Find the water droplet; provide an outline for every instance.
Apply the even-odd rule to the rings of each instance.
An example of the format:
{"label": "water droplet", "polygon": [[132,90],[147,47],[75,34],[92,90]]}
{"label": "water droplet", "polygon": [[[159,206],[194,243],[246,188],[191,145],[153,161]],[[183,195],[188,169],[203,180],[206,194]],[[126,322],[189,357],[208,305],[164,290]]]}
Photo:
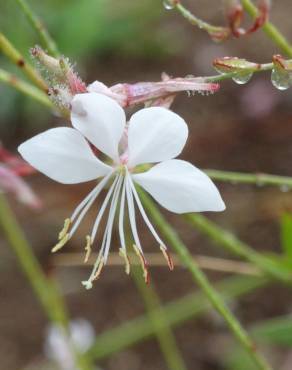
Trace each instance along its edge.
{"label": "water droplet", "polygon": [[290,188],[289,186],[284,184],[285,185],[282,185],[280,186],[280,190],[283,192],[287,192],[291,189]]}
{"label": "water droplet", "polygon": [[282,91],[287,90],[290,86],[290,77],[288,72],[279,70],[280,69],[274,68],[272,71],[271,77],[271,81],[273,85],[273,86]]}
{"label": "water droplet", "polygon": [[238,73],[235,78],[234,76],[232,79],[235,83],[240,84],[240,85],[245,84],[250,80],[253,75],[253,73],[251,72],[240,72],[242,73]]}
{"label": "water droplet", "polygon": [[172,0],[163,0],[163,5],[166,10],[172,10],[174,8],[174,4]]}

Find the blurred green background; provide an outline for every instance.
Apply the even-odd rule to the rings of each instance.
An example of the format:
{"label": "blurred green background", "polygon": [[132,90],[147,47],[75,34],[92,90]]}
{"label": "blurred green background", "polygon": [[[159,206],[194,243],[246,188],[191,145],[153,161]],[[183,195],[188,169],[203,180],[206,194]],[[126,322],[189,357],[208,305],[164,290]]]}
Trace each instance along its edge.
{"label": "blurred green background", "polygon": [[[215,57],[232,55],[263,63],[271,61],[271,56],[279,51],[261,31],[240,40],[230,40],[222,44],[214,44],[205,33],[191,26],[177,12],[164,10],[161,0],[42,0],[29,2],[44,21],[62,52],[74,63],[82,78],[89,83],[97,79],[109,85],[121,82],[158,81],[163,70],[175,77],[213,74],[212,61]],[[222,82],[221,89],[216,95],[187,97],[187,93],[179,96],[172,108],[189,122],[190,136],[187,147],[182,156],[201,168],[270,173],[292,176],[292,136],[291,91],[280,92],[271,86],[269,72],[255,76],[247,85],[239,86],[230,81]],[[107,267],[92,292],[83,291],[80,282],[89,273],[88,268],[56,266],[49,253],[63,220],[69,215],[77,202],[84,197],[91,184],[67,187],[54,183],[40,174],[28,180],[44,202],[44,210],[36,214],[11,201],[24,230],[45,270],[58,278],[73,318],[83,317],[91,322],[97,335],[144,312],[143,303],[132,280],[124,274],[123,267]],[[46,368],[43,350],[47,321],[5,240],[0,235],[0,369],[10,370]],[[281,252],[281,214],[292,212],[292,195],[284,189],[218,184],[227,205],[227,212],[209,216],[220,225],[232,231],[259,251]],[[277,370],[292,370],[291,290],[277,285],[270,285],[232,303],[232,308],[241,321],[255,332],[255,336]],[[224,370],[231,351],[235,355],[228,365],[233,370],[241,370],[240,364],[244,363],[242,370],[253,370],[234,349],[234,341],[219,317],[210,310],[197,320],[190,320],[174,330],[177,340],[189,370]],[[4,85],[0,85],[0,137],[4,144],[13,151],[25,139],[50,127],[62,124],[62,120],[53,116],[43,107]],[[145,341],[103,360],[99,366],[109,370],[150,370],[167,368],[154,338]],[[13,0],[0,0],[0,29],[29,59],[29,48],[40,42]],[[163,266],[151,268],[151,274],[162,300],[167,303],[195,290],[189,274],[178,266],[172,274]],[[166,213],[167,217],[182,236],[192,253],[224,257],[231,257],[172,214]],[[221,3],[213,0],[184,1],[197,14],[213,23],[224,23]],[[292,42],[291,0],[274,1],[271,19]],[[94,217],[94,209],[68,250],[79,252],[83,249],[85,235]],[[145,229],[141,226],[144,251],[156,252]],[[20,75],[4,56],[0,55],[0,67]],[[212,272],[208,274],[213,281],[221,279],[225,274]],[[266,324],[266,320],[274,319],[283,315],[282,320]],[[117,237],[113,243],[113,250],[117,251]]]}

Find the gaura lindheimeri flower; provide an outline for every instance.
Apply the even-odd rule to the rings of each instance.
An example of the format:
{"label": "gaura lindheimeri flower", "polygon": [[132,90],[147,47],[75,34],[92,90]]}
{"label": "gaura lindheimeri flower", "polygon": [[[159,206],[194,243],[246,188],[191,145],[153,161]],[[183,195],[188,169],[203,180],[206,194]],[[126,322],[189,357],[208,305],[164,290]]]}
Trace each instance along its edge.
{"label": "gaura lindheimeri flower", "polygon": [[[90,276],[83,284],[88,289],[92,287],[92,282],[99,277],[102,268],[106,263],[108,258],[115,216],[118,208],[118,227],[120,239],[120,254],[125,260],[127,274],[131,270],[126,245],[124,230],[124,219],[126,204],[134,242],[134,248],[141,261],[146,282],[148,281],[147,263],[144,256],[136,225],[135,210],[136,205],[149,229],[164,255],[171,270],[173,265],[164,243],[158,235],[146,214],[134,184],[138,184],[145,190],[159,203],[168,210],[177,213],[209,211],[221,211],[226,208],[216,187],[205,174],[188,162],[172,158],[180,155],[188,136],[188,126],[180,116],[164,108],[158,107],[145,108],[135,113],[127,124],[125,113],[118,103],[107,96],[95,93],[77,94],[72,101],[71,118],[73,128],[62,127],[51,129],[34,137],[19,146],[19,153],[34,167],[52,179],[64,184],[74,184],[102,178],[99,182],[75,210],[70,218],[66,219],[63,230],[59,233],[59,243],[53,248],[54,252],[63,247],[76,231],[83,218],[102,190],[110,183],[109,189],[99,210],[90,235],[86,236],[85,261],[88,259],[106,208],[109,208],[107,221],[99,253]],[[101,161],[92,150],[93,146],[109,158],[110,164]],[[139,165],[157,163],[147,171],[139,172]]]}

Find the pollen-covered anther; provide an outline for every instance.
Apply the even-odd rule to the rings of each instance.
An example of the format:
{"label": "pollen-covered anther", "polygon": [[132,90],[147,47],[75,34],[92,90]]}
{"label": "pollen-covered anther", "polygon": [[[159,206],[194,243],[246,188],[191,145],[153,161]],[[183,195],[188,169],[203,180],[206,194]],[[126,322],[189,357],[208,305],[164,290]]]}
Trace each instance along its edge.
{"label": "pollen-covered anther", "polygon": [[130,273],[130,260],[128,256],[125,251],[121,248],[119,250],[119,255],[124,259],[125,263],[125,271],[128,276]]}
{"label": "pollen-covered anther", "polygon": [[63,229],[59,232],[58,239],[61,240],[68,234],[69,229],[71,225],[71,220],[72,219],[68,218],[66,220],[65,218]]}
{"label": "pollen-covered anther", "polygon": [[86,255],[85,253],[84,263],[87,263],[89,259],[91,253],[91,249],[92,241],[90,236],[88,234],[86,237],[86,244],[85,249]]}
{"label": "pollen-covered anther", "polygon": [[67,233],[52,249],[52,253],[54,253],[58,251],[66,244],[70,237],[71,236]]}
{"label": "pollen-covered anther", "polygon": [[165,246],[161,245],[160,248],[161,252],[162,250],[163,256],[164,256],[166,260],[170,270],[172,271],[174,268],[174,264],[170,254],[166,248]]}
{"label": "pollen-covered anther", "polygon": [[145,258],[142,253],[137,247],[134,243],[133,245],[133,248],[138,257],[139,257],[141,265],[143,272],[143,276],[146,284],[148,284],[150,281],[150,276],[149,274],[147,260],[146,262]]}

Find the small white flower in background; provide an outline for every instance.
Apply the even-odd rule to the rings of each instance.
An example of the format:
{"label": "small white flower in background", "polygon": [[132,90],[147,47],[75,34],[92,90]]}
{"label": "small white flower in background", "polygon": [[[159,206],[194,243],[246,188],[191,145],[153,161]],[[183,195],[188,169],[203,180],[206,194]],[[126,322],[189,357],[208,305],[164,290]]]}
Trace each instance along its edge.
{"label": "small white flower in background", "polygon": [[[127,203],[130,224],[135,244],[134,249],[140,258],[144,273],[145,280],[148,281],[147,265],[137,231],[135,215],[135,203],[145,222],[167,260],[171,270],[173,266],[165,245],[156,232],[145,212],[135,187],[135,182],[145,189],[161,205],[172,212],[179,213],[209,211],[221,211],[226,208],[216,187],[207,175],[186,161],[173,159],[181,153],[188,136],[188,127],[184,120],[178,115],[164,108],[158,107],[145,108],[135,113],[127,124],[125,113],[118,103],[104,95],[93,93],[77,94],[72,101],[71,121],[74,128],[63,127],[51,129],[28,140],[19,147],[19,153],[35,168],[54,180],[66,184],[74,184],[102,178],[101,180],[75,210],[70,218],[66,220],[63,230],[59,233],[59,242],[52,251],[58,251],[73,235],[87,212],[103,188],[111,182],[108,192],[98,213],[90,235],[86,237],[86,252],[85,261],[88,260],[104,212],[109,204],[108,218],[99,254],[89,279],[83,283],[87,289],[92,287],[92,281],[99,277],[101,270],[108,258],[115,215],[119,205],[119,233],[121,246],[120,253],[126,263],[126,272],[129,273],[130,266],[127,252],[123,225],[125,208]],[[110,158],[110,165],[104,163],[95,156],[88,142]],[[137,173],[137,165],[160,162],[143,173]]]}
{"label": "small white flower in background", "polygon": [[45,353],[48,358],[56,363],[62,370],[78,370],[72,348],[81,353],[85,353],[91,346],[94,342],[95,336],[94,330],[90,323],[83,319],[78,319],[70,322],[69,330],[70,336],[68,337],[59,327],[51,325],[48,329],[45,344]]}

